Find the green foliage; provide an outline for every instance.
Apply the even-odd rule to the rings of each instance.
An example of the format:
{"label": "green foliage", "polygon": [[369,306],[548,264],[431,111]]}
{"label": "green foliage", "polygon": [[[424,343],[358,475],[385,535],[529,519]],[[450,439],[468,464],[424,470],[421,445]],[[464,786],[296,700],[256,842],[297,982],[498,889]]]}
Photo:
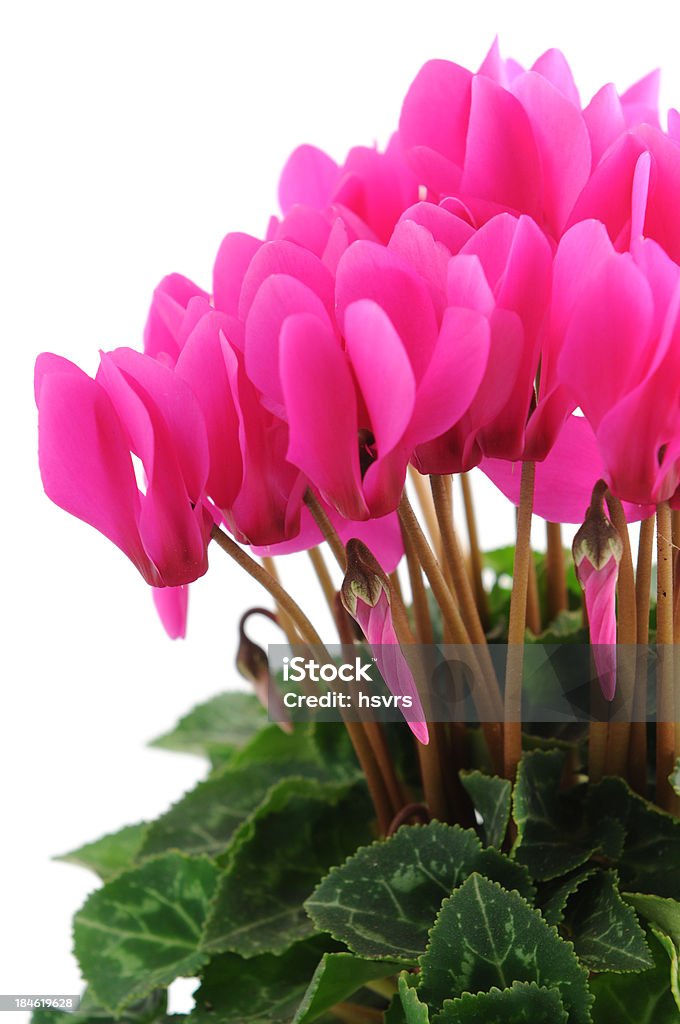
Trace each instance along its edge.
{"label": "green foliage", "polygon": [[573,938],[574,948],[582,963],[594,971],[608,971],[633,972],[645,970],[653,964],[643,931],[633,910],[619,896],[616,873],[610,870],[598,873],[585,881],[568,901],[565,917],[567,927]]}
{"label": "green foliage", "polygon": [[603,973],[591,978],[590,987],[595,999],[592,1011],[593,1024],[671,1024],[678,1024],[679,1012],[669,985],[668,960],[661,943],[652,935],[649,940],[654,966],[642,975],[631,974]]}
{"label": "green foliage", "polygon": [[197,706],[179,721],[173,730],[154,739],[150,745],[162,749],[199,755],[221,762],[227,759],[267,724],[267,715],[255,696],[249,693],[232,692],[220,694]]}
{"label": "green foliage", "polygon": [[333,868],[307,901],[306,909],[320,930],[330,932],[356,953],[365,957],[394,958],[414,964],[425,948],[428,932],[444,899],[474,871],[480,871],[531,898],[534,893],[527,871],[493,849],[484,849],[474,831],[433,821],[428,826],[402,827],[392,838],[361,849],[341,866]]}
{"label": "green foliage", "polygon": [[566,1024],[568,1017],[557,989],[540,987],[534,983],[514,982],[510,987],[503,989],[494,988],[489,991],[475,994],[466,993],[456,1000],[444,1000],[442,1013],[435,1018],[434,1024]]}
{"label": "green foliage", "polygon": [[324,953],[313,975],[295,1015],[293,1024],[310,1024],[335,1005],[345,1000],[367,984],[381,980],[397,973],[400,969],[400,965],[389,961],[365,960],[346,952],[332,953]]}
{"label": "green foliage", "polygon": [[145,841],[148,827],[144,822],[136,825],[127,826],[117,832],[108,834],[97,840],[54,859],[75,864],[90,869],[105,882],[134,863]]}
{"label": "green foliage", "polygon": [[493,988],[506,988],[514,981],[532,982],[558,990],[570,1024],[588,1024],[590,999],[587,983],[587,972],[579,963],[570,944],[564,941],[522,897],[475,873],[470,876],[444,903],[432,929],[426,954],[421,959],[421,994],[431,1006],[441,1008],[447,999],[460,997],[466,992],[488,992]]}
{"label": "green foliage", "polygon": [[483,821],[482,830],[486,845],[500,850],[506,833],[510,816],[512,787],[510,781],[494,776],[490,776],[478,771],[460,772],[461,781]]}

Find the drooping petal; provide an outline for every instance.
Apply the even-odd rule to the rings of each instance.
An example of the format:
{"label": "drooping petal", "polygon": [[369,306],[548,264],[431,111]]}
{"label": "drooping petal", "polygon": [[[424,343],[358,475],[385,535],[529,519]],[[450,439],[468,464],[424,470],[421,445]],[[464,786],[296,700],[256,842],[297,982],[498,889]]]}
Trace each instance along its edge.
{"label": "drooping petal", "polygon": [[177,274],[172,274],[165,277],[155,289],[144,332],[144,352],[155,358],[163,355],[168,357],[173,365],[179,355],[181,334],[188,305],[193,298],[200,297],[207,303],[208,294],[184,276]]}
{"label": "drooping petal", "polygon": [[300,468],[330,503],[349,519],[367,518],[367,512],[362,493],[359,461],[358,426],[354,384],[346,357],[333,333],[317,318],[308,314],[297,314],[285,320],[281,332],[280,367],[282,388],[289,429],[288,460]]}
{"label": "drooping petal", "polygon": [[227,235],[222,242],[217,254],[213,271],[213,292],[215,307],[219,310],[237,318],[239,311],[239,304],[243,280],[253,258],[262,245],[262,241],[248,234],[235,232]]}
{"label": "drooping petal", "polygon": [[596,569],[586,558],[575,568],[583,590],[588,617],[590,637],[595,665],[604,697],[610,701],[614,698],[616,687],[616,587],[618,576],[618,563],[613,555],[602,569]]}
{"label": "drooping petal", "polygon": [[152,588],[152,595],[157,612],[164,628],[170,639],[185,638],[187,620],[189,587],[184,585],[178,587]]}
{"label": "drooping petal", "polygon": [[531,71],[539,75],[547,81],[576,108],[580,110],[580,96],[574,81],[573,75],[566,59],[560,50],[551,48],[541,55],[532,66]]}
{"label": "drooping petal", "polygon": [[401,650],[394,628],[387,594],[384,589],[376,604],[372,607],[357,599],[356,618],[373,650],[377,665],[382,677],[392,695],[410,698],[411,708],[400,708],[412,732],[421,743],[425,744],[429,743],[429,734],[424,712],[412,672]]}
{"label": "drooping petal", "polygon": [[609,148],[623,133],[626,129],[626,124],[619,96],[613,84],[607,84],[597,92],[583,112],[583,117],[589,133],[592,153],[592,170],[598,165],[602,157]]}
{"label": "drooping petal", "polygon": [[403,103],[399,126],[399,132],[415,170],[426,184],[442,192],[451,192],[457,183],[464,160],[467,125],[469,115],[472,75],[468,70],[448,61],[433,60],[423,66],[411,85]]}
{"label": "drooping petal", "polygon": [[240,319],[246,320],[261,285],[274,275],[284,275],[298,280],[319,297],[330,316],[333,310],[334,291],[332,275],[319,258],[307,249],[287,241],[272,241],[263,244],[254,255],[244,276],[239,302],[238,315]]}
{"label": "drooping petal", "polygon": [[36,400],[39,411],[39,462],[43,485],[48,496],[59,506],[103,533],[129,557],[149,583],[158,583],[158,577],[143,548],[138,529],[140,501],[128,445],[112,403],[104,390],[75,365],[60,357],[44,353],[36,362]]}

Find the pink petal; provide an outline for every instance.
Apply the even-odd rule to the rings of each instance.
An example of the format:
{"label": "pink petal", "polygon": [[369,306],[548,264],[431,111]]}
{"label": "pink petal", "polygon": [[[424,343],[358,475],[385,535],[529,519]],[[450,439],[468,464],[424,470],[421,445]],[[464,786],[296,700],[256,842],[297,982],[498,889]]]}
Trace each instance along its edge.
{"label": "pink petal", "polygon": [[315,292],[297,278],[282,274],[274,274],[266,279],[260,288],[252,304],[246,324],[245,337],[245,368],[251,380],[261,392],[263,404],[279,416],[285,418],[283,393],[279,369],[280,336],[282,325],[289,316],[296,314],[308,314],[314,316],[325,330],[332,330],[326,308]]}
{"label": "pink petal", "polygon": [[330,217],[309,206],[295,205],[281,222],[277,224],[275,230],[268,236],[268,240],[285,240],[308,249],[321,259],[327,244],[331,228]]}
{"label": "pink petal", "polygon": [[[536,478],[534,504],[534,513],[548,521],[566,523],[582,523],[595,483],[606,475],[593,430],[585,418],[571,415],[566,421],[551,451],[543,461],[536,464]],[[498,459],[484,459],[480,467],[510,501],[519,505],[521,464]],[[653,513],[652,507],[623,502],[627,520],[632,523]]]}
{"label": "pink petal", "polygon": [[424,744],[429,743],[429,735],[424,713],[413,675],[401,650],[393,625],[387,593],[383,590],[377,604],[371,607],[359,599],[357,603],[356,618],[366,637],[373,651],[379,671],[391,694],[410,697],[412,702],[411,708],[402,708],[404,717],[417,739]]}
{"label": "pink petal", "polygon": [[519,102],[509,93],[484,76],[478,76],[473,80],[470,114],[463,174],[459,188],[463,196],[470,195],[501,204],[508,208],[534,215],[538,213],[543,188],[539,156],[528,117]]}
{"label": "pink petal", "polygon": [[321,209],[328,205],[339,176],[339,169],[337,164],[321,150],[311,145],[302,145],[292,152],[283,169],[279,183],[279,204],[285,215],[294,205],[300,203]]}
{"label": "pink petal", "polygon": [[466,130],[470,107],[470,92],[472,76],[468,70],[448,61],[433,60],[423,66],[409,88],[402,107],[399,129],[405,147],[425,147],[438,153],[454,165],[462,166],[465,153]]}
{"label": "pink petal", "polygon": [[511,89],[528,115],[539,156],[543,186],[543,209],[547,222],[556,238],[560,235],[571,211],[590,174],[592,157],[588,131],[579,107],[565,97],[540,74],[529,72],[515,80]]}
{"label": "pink petal", "polygon": [[553,48],[548,50],[537,59],[530,70],[539,75],[548,82],[575,107],[580,110],[580,97],[574,81],[573,75],[566,59],[560,50]]}
{"label": "pink petal", "polygon": [[180,338],[187,307],[191,299],[198,296],[207,301],[208,295],[190,280],[178,274],[172,274],[164,278],[155,289],[144,332],[144,352],[155,358],[162,354],[169,356],[173,364],[176,360],[180,350]]}
{"label": "pink petal", "polygon": [[441,206],[426,202],[420,202],[403,211],[394,234],[403,222],[413,222],[425,228],[432,236],[435,241],[445,246],[451,256],[456,254],[475,232],[470,223],[458,215]]}
{"label": "pink petal", "polygon": [[333,278],[329,271],[313,253],[302,247],[287,241],[274,241],[263,244],[253,258],[244,277],[240,295],[238,315],[240,319],[246,320],[255,298],[262,284],[273,275],[285,275],[297,279],[318,296],[331,316],[333,309]]}
{"label": "pink petal", "polygon": [[260,240],[244,233],[230,233],[223,240],[218,251],[213,270],[213,291],[215,308],[237,318],[239,310],[239,302],[244,277],[253,258],[263,244]]}
{"label": "pink petal", "polygon": [[438,315],[442,313],[446,301],[445,297],[447,269],[451,254],[447,247],[435,240],[428,230],[412,221],[403,220],[395,226],[389,244],[389,249],[397,254],[407,262],[428,282]]}
{"label": "pink petal", "polygon": [[419,445],[441,435],[458,421],[468,409],[478,390],[487,367],[490,348],[490,326],[486,317],[472,309],[448,308],[445,313],[438,341],[431,361],[418,389],[414,414],[409,430],[409,439],[412,445]]}
{"label": "pink petal", "polygon": [[339,262],[336,282],[338,323],[343,324],[346,307],[360,299],[371,299],[381,307],[390,319],[406,350],[416,379],[421,377],[429,361],[438,333],[433,303],[426,284],[398,255],[383,247],[367,241],[356,241],[346,252]]}
{"label": "pink petal", "polygon": [[613,555],[602,569],[596,569],[585,557],[576,567],[577,574],[584,591],[584,596],[588,617],[590,636],[594,659],[604,697],[610,701],[614,698],[616,686],[616,588],[619,566]]}
{"label": "pink petal", "polygon": [[626,124],[619,96],[613,84],[607,84],[597,92],[582,113],[590,136],[592,155],[592,169],[596,167],[605,153],[613,142],[622,135],[626,128]]}
{"label": "pink petal", "polygon": [[367,514],[361,488],[356,401],[352,376],[345,356],[332,332],[315,317],[308,314],[296,314],[284,322],[281,332],[280,373],[289,428],[288,460],[305,473],[329,503],[350,519],[366,518]]}
{"label": "pink petal", "polygon": [[659,128],[658,110],[660,79],[660,69],[655,69],[630,87],[621,95],[621,102],[627,125],[631,127],[644,122]]}
{"label": "pink petal", "polygon": [[36,363],[36,400],[39,411],[39,462],[43,485],[48,496],[59,506],[103,533],[129,557],[149,583],[158,583],[158,577],[142,546],[137,525],[140,503],[128,446],[111,401],[101,387],[72,363],[51,354],[43,354]]}
{"label": "pink petal", "polygon": [[176,367],[176,374],[189,385],[198,402],[205,424],[209,450],[209,471],[205,490],[220,508],[227,509],[233,504],[241,484],[243,470],[239,439],[239,423],[224,358],[220,332],[229,333],[230,318],[218,312],[213,312],[202,319],[192,333],[182,351]]}
{"label": "pink petal", "polygon": [[152,593],[154,603],[162,624],[170,639],[185,638],[188,608],[189,586],[184,586],[177,587],[153,588]]}

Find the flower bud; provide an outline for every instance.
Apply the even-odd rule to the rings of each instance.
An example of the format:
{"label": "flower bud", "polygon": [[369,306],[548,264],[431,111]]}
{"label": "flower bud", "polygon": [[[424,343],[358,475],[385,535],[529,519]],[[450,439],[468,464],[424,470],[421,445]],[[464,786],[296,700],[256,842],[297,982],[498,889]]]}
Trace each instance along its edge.
{"label": "flower bud", "polygon": [[390,596],[390,587],[388,578],[375,558],[364,543],[353,537],[346,544],[347,568],[340,591],[342,603],[349,614],[356,618],[357,614],[357,601],[360,601],[372,608],[376,606],[382,594],[386,594],[389,604]]}

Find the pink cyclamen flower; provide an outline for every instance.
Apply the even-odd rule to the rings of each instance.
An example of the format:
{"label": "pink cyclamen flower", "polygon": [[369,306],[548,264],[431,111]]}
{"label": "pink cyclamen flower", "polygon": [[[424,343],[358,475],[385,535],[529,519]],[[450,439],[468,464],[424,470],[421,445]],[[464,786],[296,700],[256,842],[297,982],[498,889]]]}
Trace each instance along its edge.
{"label": "pink cyclamen flower", "polygon": [[429,735],[424,713],[413,675],[403,654],[393,625],[390,604],[390,583],[382,568],[367,547],[356,538],[347,542],[347,569],[340,592],[343,605],[350,615],[357,621],[373,650],[379,670],[387,687],[393,695],[410,698],[411,708],[402,708],[407,723],[418,740],[425,745],[429,742]]}
{"label": "pink cyclamen flower", "polygon": [[623,546],[620,536],[604,511],[604,496],[607,488],[603,480],[594,487],[591,503],[587,511],[584,523],[574,537],[572,548],[577,576],[583,590],[588,617],[593,655],[603,695],[609,701],[615,696],[616,682],[616,587]]}
{"label": "pink cyclamen flower", "polygon": [[[47,353],[40,356],[36,363],[35,392],[39,413],[39,459],[43,484],[49,497],[68,512],[89,523],[114,542],[135,564],[146,581],[154,587],[178,587],[202,576],[207,569],[207,545],[212,521],[202,504],[208,467],[208,451],[204,423],[196,400],[189,387],[167,367],[132,350],[122,349],[103,355],[95,381],[68,360]],[[135,476],[132,453],[140,460],[145,475],[145,490],[140,490]]]}

